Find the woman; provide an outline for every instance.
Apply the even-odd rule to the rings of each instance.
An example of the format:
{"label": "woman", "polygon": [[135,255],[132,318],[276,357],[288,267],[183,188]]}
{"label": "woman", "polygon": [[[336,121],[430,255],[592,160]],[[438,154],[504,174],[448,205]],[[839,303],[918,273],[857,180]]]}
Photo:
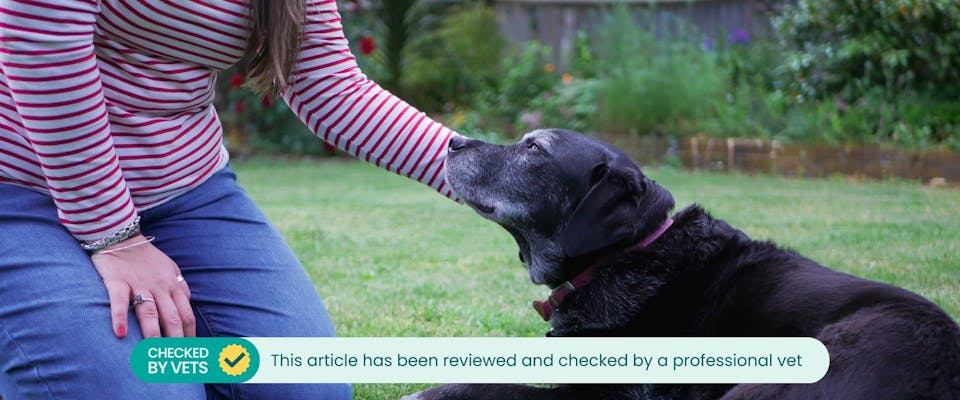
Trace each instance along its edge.
{"label": "woman", "polygon": [[145,336],[334,336],[334,330],[320,299],[299,262],[270,223],[236,183],[221,136],[221,126],[212,105],[215,74],[248,56],[248,83],[269,95],[280,94],[297,116],[322,139],[383,168],[417,180],[450,197],[442,175],[446,143],[453,133],[388,93],[361,74],[344,38],[335,1],[211,0],[184,2],[173,0],[0,0],[0,235],[0,395],[6,400],[37,397],[160,398],[350,398],[349,385],[147,385],[133,376],[127,359],[134,344]]}

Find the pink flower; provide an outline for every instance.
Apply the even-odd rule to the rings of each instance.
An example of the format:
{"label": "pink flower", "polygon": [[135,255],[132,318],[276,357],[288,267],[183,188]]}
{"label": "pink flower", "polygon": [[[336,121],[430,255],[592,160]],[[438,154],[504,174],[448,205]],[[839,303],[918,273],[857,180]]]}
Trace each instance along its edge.
{"label": "pink flower", "polygon": [[836,104],[838,110],[842,112],[846,112],[848,109],[848,105],[841,99],[837,99]]}
{"label": "pink flower", "polygon": [[360,4],[356,1],[350,0],[352,1],[349,1],[344,5],[345,11],[352,13],[359,12],[361,7]]}
{"label": "pink flower", "polygon": [[235,104],[234,109],[234,110],[238,115],[242,115],[244,111],[245,107],[245,105],[243,102],[239,102]]}

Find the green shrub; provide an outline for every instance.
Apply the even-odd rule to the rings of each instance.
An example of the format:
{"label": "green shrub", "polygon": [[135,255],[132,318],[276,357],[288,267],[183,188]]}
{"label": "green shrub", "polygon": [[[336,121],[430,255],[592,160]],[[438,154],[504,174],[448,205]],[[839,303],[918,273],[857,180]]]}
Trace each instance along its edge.
{"label": "green shrub", "polygon": [[924,92],[926,96],[955,100],[960,94],[960,4],[955,0],[798,0],[796,4],[786,6],[781,16],[774,18],[774,25],[788,47],[796,48],[782,68],[792,76],[791,94],[798,99],[827,97],[839,94],[848,99],[856,99],[880,89],[886,98],[908,91]]}
{"label": "green shrub", "polygon": [[493,8],[480,2],[471,2],[453,9],[442,19],[438,28],[413,43],[405,74],[401,83],[408,101],[426,110],[439,110],[450,104],[470,104],[477,93],[495,84],[498,79],[501,56],[506,43],[499,30]]}
{"label": "green shrub", "polygon": [[[338,5],[344,33],[349,42],[351,50],[361,71],[381,86],[399,95],[398,86],[396,82],[401,77],[392,75],[397,71],[402,73],[403,69],[391,65],[402,65],[404,52],[410,39],[418,30],[409,31],[405,28],[411,23],[419,23],[421,13],[411,14],[415,8],[411,6],[406,12],[412,15],[402,15],[390,21],[384,21],[385,13],[379,8],[381,2],[364,3],[358,2],[345,2]],[[401,40],[384,41],[385,38],[397,34],[402,35]],[[366,49],[360,44],[368,40],[372,45]],[[394,7],[403,6],[403,2],[394,3]],[[396,24],[396,20],[409,21],[402,24]]]}
{"label": "green shrub", "polygon": [[784,58],[786,53],[776,41],[766,39],[752,40],[745,43],[737,43],[732,39],[717,48],[718,59],[723,69],[729,72],[730,83],[734,87],[746,85],[754,86],[768,90],[775,90],[780,88],[784,85],[783,78],[777,71],[777,67]]}
{"label": "green shrub", "polygon": [[457,111],[443,116],[443,123],[449,128],[459,133],[475,139],[484,140],[482,141],[505,144],[513,140],[501,131],[489,129],[491,128],[490,118],[480,112],[467,110],[468,111]]}
{"label": "green shrub", "polygon": [[589,35],[582,30],[577,32],[574,40],[570,63],[571,65],[571,73],[575,76],[586,79],[592,79],[597,77],[600,61],[592,47]]}
{"label": "green shrub", "polygon": [[642,13],[642,27],[637,25],[629,9],[621,3],[599,29],[598,54],[601,60],[597,72],[600,80],[597,96],[599,102],[597,116],[598,128],[607,132],[629,132],[667,134],[687,134],[691,122],[709,113],[715,100],[728,90],[727,74],[718,62],[716,52],[701,49],[699,37],[678,18],[671,18],[672,24],[659,26],[659,32],[655,31],[652,14]]}
{"label": "green shrub", "polygon": [[539,95],[530,102],[527,115],[533,115],[532,121],[519,121],[523,131],[545,127],[570,129],[582,132],[596,132],[594,117],[597,111],[597,94],[599,83],[596,79],[571,79],[570,82],[558,86],[553,90]]}
{"label": "green shrub", "polygon": [[839,136],[842,131],[855,140],[864,141],[894,143],[905,147],[918,148],[934,147],[940,145],[956,145],[960,134],[960,100],[946,100],[914,93],[905,93],[888,101],[881,94],[866,95],[850,105],[840,103],[830,111],[831,127]]}
{"label": "green shrub", "polygon": [[240,72],[242,64],[223,72],[218,80],[218,90],[219,94],[216,105],[220,119],[223,125],[225,143],[235,155],[244,155],[257,152],[262,152],[327,155],[336,153],[335,148],[324,143],[303,124],[282,99],[271,100],[257,95],[247,88],[241,86],[244,79]]}
{"label": "green shrub", "polygon": [[746,137],[770,139],[776,138],[785,127],[786,103],[762,86],[742,84],[735,87],[722,98],[715,100],[711,114],[697,121],[696,132],[715,137]]}
{"label": "green shrub", "polygon": [[408,48],[422,32],[418,30],[423,22],[424,16],[419,8],[417,0],[391,0],[387,1],[378,1],[377,7],[374,8],[376,18],[379,22],[383,48],[378,54],[380,61],[385,71],[380,84],[385,88],[402,97],[407,97],[403,86]]}
{"label": "green shrub", "polygon": [[886,100],[881,93],[868,94],[853,102],[848,103],[840,99],[816,99],[798,103],[782,91],[772,91],[752,86],[740,86],[717,104],[713,115],[698,121],[697,131],[716,137],[746,137],[778,140],[784,142],[797,142],[830,144],[885,143],[908,148],[927,148],[941,146],[960,150],[960,101],[948,101],[908,93]]}
{"label": "green shrub", "polygon": [[515,130],[514,124],[524,111],[530,109],[532,100],[556,86],[559,80],[554,70],[554,66],[548,62],[551,52],[550,48],[532,40],[517,52],[509,55],[502,60],[500,67],[500,79],[496,85],[492,85],[480,95],[476,104],[478,110],[502,130]]}

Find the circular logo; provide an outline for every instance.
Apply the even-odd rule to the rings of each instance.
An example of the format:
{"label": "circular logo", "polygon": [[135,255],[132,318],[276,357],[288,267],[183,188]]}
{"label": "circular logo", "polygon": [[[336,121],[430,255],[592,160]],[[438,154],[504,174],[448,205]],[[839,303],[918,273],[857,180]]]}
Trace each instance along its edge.
{"label": "circular logo", "polygon": [[251,361],[251,356],[248,350],[242,346],[237,344],[230,344],[222,349],[219,355],[219,365],[225,374],[232,376],[237,376],[242,374],[249,368]]}

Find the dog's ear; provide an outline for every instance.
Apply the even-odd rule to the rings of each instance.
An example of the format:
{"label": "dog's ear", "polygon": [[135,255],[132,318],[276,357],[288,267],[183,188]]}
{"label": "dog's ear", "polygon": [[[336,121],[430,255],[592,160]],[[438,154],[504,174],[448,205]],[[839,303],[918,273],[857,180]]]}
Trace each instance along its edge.
{"label": "dog's ear", "polygon": [[612,246],[632,241],[636,241],[658,228],[668,213],[674,206],[674,200],[667,190],[644,176],[634,164],[618,160],[594,165],[591,175],[591,186],[588,192],[576,207],[565,228],[561,240],[565,257],[571,258],[587,255]]}

